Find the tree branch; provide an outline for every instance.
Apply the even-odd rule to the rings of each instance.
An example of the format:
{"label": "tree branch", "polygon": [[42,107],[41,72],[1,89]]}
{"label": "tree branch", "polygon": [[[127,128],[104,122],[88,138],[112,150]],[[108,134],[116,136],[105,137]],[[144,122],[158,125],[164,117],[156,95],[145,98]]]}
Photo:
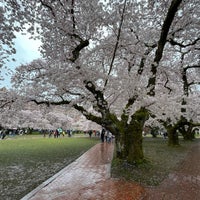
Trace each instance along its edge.
{"label": "tree branch", "polygon": [[111,62],[108,74],[108,77],[105,82],[104,86],[105,88],[108,82],[109,76],[112,70],[114,62],[116,55],[116,54],[118,47],[121,33],[122,25],[123,25],[124,15],[126,7],[126,1],[128,0],[125,0],[124,3],[123,9],[121,17],[121,19],[118,31],[117,38],[117,39],[114,50]]}
{"label": "tree branch", "polygon": [[165,88],[169,90],[168,94],[170,94],[172,91],[173,90],[169,87],[167,85],[169,81],[168,77],[166,73],[167,72],[164,72],[166,76],[167,79],[164,85]]}
{"label": "tree branch", "polygon": [[56,16],[52,7],[46,3],[42,0],[40,0],[41,4],[49,10],[50,10],[50,11],[55,19]]}
{"label": "tree branch", "polygon": [[[7,107],[16,101],[15,100],[5,101],[4,102],[3,101],[0,101],[0,109],[3,109],[3,108]],[[5,102],[5,103],[4,103]]]}
{"label": "tree branch", "polygon": [[106,100],[104,98],[103,92],[99,90],[96,90],[96,88],[94,84],[90,81],[85,80],[84,83],[85,83],[85,87],[92,93],[95,98],[97,102],[97,105],[99,109],[99,113],[100,111],[102,115],[104,115],[109,112],[108,104]]}
{"label": "tree branch", "polygon": [[189,83],[188,82],[188,86],[195,85],[200,85],[200,82],[196,81],[198,82],[193,81]]}
{"label": "tree branch", "polygon": [[70,104],[70,101],[64,100],[55,102],[47,101],[38,101],[35,99],[32,99],[28,100],[28,101],[36,103],[38,105],[42,105],[43,104],[48,106],[53,105],[65,105]]}
{"label": "tree branch", "polygon": [[140,65],[138,70],[138,74],[141,75],[143,71],[145,62],[146,60],[147,55],[153,50],[151,49],[155,49],[153,48],[157,47],[157,44],[150,45],[146,44],[144,45],[149,48],[145,51],[144,55],[145,56],[141,58]]}
{"label": "tree branch", "polygon": [[76,110],[80,112],[89,120],[95,122],[100,125],[103,123],[102,120],[102,118],[100,117],[96,117],[98,116],[93,115],[83,108],[82,106],[76,104],[72,106],[76,109]]}
{"label": "tree branch", "polygon": [[138,95],[133,95],[132,97],[128,99],[128,103],[126,104],[125,109],[124,109],[122,114],[121,117],[122,121],[125,123],[127,123],[129,118],[128,117],[129,108],[132,106],[137,99]]}
{"label": "tree branch", "polygon": [[89,40],[81,40],[79,44],[79,45],[76,46],[76,47],[72,52],[73,57],[69,59],[70,61],[75,62],[78,58],[81,50],[89,45]]}
{"label": "tree branch", "polygon": [[188,66],[183,69],[187,70],[193,68],[200,68],[200,65],[194,65],[192,66]]}
{"label": "tree branch", "polygon": [[152,75],[149,79],[147,87],[148,88],[151,90],[148,93],[148,95],[153,96],[155,95],[155,90],[156,78],[157,68],[162,57],[164,48],[167,40],[167,36],[169,32],[170,27],[174,19],[176,13],[180,4],[181,4],[182,0],[172,0],[171,4],[166,17],[163,24],[161,31],[160,38],[158,42],[158,46],[156,51],[154,61],[151,66],[151,69]]}
{"label": "tree branch", "polygon": [[[89,120],[95,122],[100,125],[104,122],[103,121],[101,117],[96,117],[98,116],[93,115],[86,110],[81,106],[77,104],[75,104],[74,103],[73,108],[80,112]],[[58,102],[42,101],[33,100],[29,100],[33,102],[34,102],[38,105],[40,105],[44,104],[48,106],[49,107],[51,105],[56,105],[54,106],[61,105],[65,105],[70,103],[70,101],[65,101],[67,100],[63,101],[65,100]]]}
{"label": "tree branch", "polygon": [[75,32],[76,26],[74,12],[75,0],[72,0],[71,2],[71,6],[72,6],[70,11],[72,16],[73,32],[74,34]]}
{"label": "tree branch", "polygon": [[178,42],[171,38],[167,40],[171,45],[175,46],[179,46],[183,48],[184,48],[195,45],[200,39],[200,38],[198,38],[192,42],[184,45],[184,44]]}

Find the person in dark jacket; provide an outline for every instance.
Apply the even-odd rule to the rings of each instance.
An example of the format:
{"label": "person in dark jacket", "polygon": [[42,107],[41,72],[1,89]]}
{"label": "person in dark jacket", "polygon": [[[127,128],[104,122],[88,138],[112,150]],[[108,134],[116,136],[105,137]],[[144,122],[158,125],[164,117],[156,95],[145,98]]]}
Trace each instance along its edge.
{"label": "person in dark jacket", "polygon": [[101,132],[101,138],[102,144],[104,142],[105,132],[106,132],[104,127]]}

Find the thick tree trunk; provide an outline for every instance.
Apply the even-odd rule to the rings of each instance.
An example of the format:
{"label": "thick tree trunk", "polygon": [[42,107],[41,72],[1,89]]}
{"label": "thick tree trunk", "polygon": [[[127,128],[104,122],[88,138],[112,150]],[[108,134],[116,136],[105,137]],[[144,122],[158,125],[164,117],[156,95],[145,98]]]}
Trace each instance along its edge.
{"label": "thick tree trunk", "polygon": [[129,131],[127,135],[127,148],[128,152],[127,159],[128,163],[136,164],[140,163],[144,161],[143,146],[143,142],[142,144],[143,139],[142,134],[143,127],[135,123],[130,126],[128,131]]}
{"label": "thick tree trunk", "polygon": [[143,149],[142,140],[143,139],[142,134],[142,128],[135,124],[135,126],[133,125],[128,127],[122,135],[121,133],[121,137],[116,137],[115,144],[116,142],[116,154],[118,158],[125,160],[129,163],[132,164],[136,164],[141,163],[144,159]]}
{"label": "thick tree trunk", "polygon": [[143,140],[142,134],[144,122],[146,121],[148,113],[145,109],[141,108],[141,109],[135,112],[132,116],[131,122],[128,124],[123,123],[123,121],[120,125],[121,133],[120,140],[118,137],[116,143],[117,149],[121,148],[120,152],[118,153],[118,157],[126,161],[131,164],[138,164],[144,161],[143,146],[142,140]]}
{"label": "thick tree trunk", "polygon": [[195,134],[193,130],[193,126],[192,122],[187,120],[186,118],[182,117],[180,118],[182,119],[180,119],[178,128],[184,139],[184,140],[189,141],[193,140],[195,138]]}
{"label": "thick tree trunk", "polygon": [[181,131],[182,129],[181,133],[183,136],[184,140],[189,141],[193,141],[191,140],[195,139],[195,134],[192,130],[193,126],[189,125],[189,126],[186,131],[185,127],[182,128]]}
{"label": "thick tree trunk", "polygon": [[175,146],[179,145],[179,140],[178,136],[177,129],[175,126],[171,126],[167,128],[168,136],[168,145],[171,146]]}
{"label": "thick tree trunk", "polygon": [[123,159],[124,157],[124,150],[123,152],[124,146],[123,141],[121,137],[123,134],[120,133],[116,135],[115,133],[115,141],[116,153],[116,157],[120,159]]}
{"label": "thick tree trunk", "polygon": [[[87,119],[95,121],[97,123],[102,125],[107,129],[115,136],[116,150],[116,156],[121,159],[125,160],[129,163],[134,164],[140,163],[145,160],[144,159],[143,149],[142,142],[142,133],[144,124],[147,119],[148,119],[149,115],[148,111],[144,108],[141,108],[135,112],[131,117],[130,123],[128,123],[129,119],[129,116],[124,113],[121,117],[121,121],[114,115],[110,113],[106,113],[103,120],[97,117],[93,117],[92,115],[87,115]],[[80,107],[76,107],[79,109],[80,111]]]}

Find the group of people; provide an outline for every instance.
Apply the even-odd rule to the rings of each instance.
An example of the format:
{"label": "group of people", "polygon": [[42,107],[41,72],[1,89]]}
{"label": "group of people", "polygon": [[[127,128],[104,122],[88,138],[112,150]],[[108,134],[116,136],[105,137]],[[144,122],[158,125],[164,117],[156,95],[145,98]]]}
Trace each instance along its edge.
{"label": "group of people", "polygon": [[[59,128],[55,130],[42,130],[42,133],[45,138],[48,133],[49,138],[53,135],[54,138],[57,138],[61,136],[62,135],[64,137],[66,133],[65,132],[65,131],[60,128]],[[71,134],[67,132],[68,136],[70,135],[71,137]]]}
{"label": "group of people", "polygon": [[[103,127],[101,131],[91,130],[90,130],[84,133],[88,133],[90,138],[91,138],[93,134],[98,137],[100,137],[102,143],[107,142],[107,143],[111,143],[114,137],[111,132]],[[55,130],[49,130],[45,129],[41,130],[41,135],[42,133],[43,137],[46,137],[47,134],[49,138],[53,136],[55,138],[59,138],[57,137],[68,135],[68,137],[70,137],[72,136],[72,132],[71,130],[67,130],[65,131],[61,128],[59,128]],[[8,133],[8,130],[0,130],[0,139],[4,139]]]}
{"label": "group of people", "polygon": [[3,140],[6,136],[8,134],[8,130],[0,130],[0,139],[2,139]]}
{"label": "group of people", "polygon": [[2,139],[2,140],[6,138],[6,136],[9,136],[22,135],[27,132],[23,131],[25,130],[19,129],[15,129],[17,128],[12,129],[11,127],[11,129],[7,128],[0,128],[0,139]]}
{"label": "group of people", "polygon": [[112,133],[104,128],[102,128],[100,138],[101,136],[101,142],[104,143],[104,142],[111,143],[113,138],[113,137]]}

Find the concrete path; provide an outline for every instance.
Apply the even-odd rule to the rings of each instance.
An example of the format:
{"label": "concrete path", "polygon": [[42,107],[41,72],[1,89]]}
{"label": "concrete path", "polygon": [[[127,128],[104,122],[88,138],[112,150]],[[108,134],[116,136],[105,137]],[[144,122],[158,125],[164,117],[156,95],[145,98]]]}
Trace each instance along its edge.
{"label": "concrete path", "polygon": [[51,178],[46,181],[34,190],[25,196],[22,200],[117,200],[126,200],[130,199],[132,200],[136,200],[140,199],[141,194],[144,192],[142,187],[136,184],[118,180],[114,180],[110,178],[110,171],[112,156],[113,156],[114,144],[103,143],[96,145],[84,154],[74,162],[69,165],[62,170]]}

